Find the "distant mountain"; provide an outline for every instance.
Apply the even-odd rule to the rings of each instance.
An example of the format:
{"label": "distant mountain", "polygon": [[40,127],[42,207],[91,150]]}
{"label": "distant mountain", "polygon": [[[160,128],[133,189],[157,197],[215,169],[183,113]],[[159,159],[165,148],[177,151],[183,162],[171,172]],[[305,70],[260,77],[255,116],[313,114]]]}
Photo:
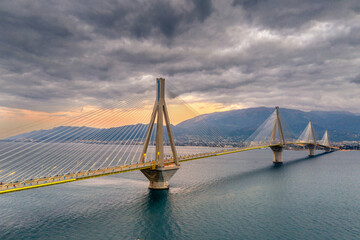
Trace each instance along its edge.
{"label": "distant mountain", "polygon": [[[274,110],[274,108],[259,107],[253,108],[211,113],[202,115],[196,117],[182,122],[172,128],[177,139],[192,136],[204,136],[204,135],[243,140],[250,136],[270,115]],[[281,108],[280,113],[286,124],[284,124],[294,135],[299,136],[311,118],[318,139],[321,138],[326,129],[329,131],[330,141],[354,140],[360,141],[360,116],[347,112],[321,111],[314,111],[306,112],[298,110]],[[85,142],[89,141],[94,142],[114,142],[122,140],[129,140],[134,139],[140,141],[146,134],[147,125],[141,124],[104,129],[84,127],[76,127],[64,126],[58,127],[48,130],[40,130],[22,134],[8,138],[8,140],[31,141],[45,141],[68,142],[80,141]]]}
{"label": "distant mountain", "polygon": [[79,141],[84,142],[111,142],[123,140],[142,139],[146,133],[147,125],[143,124],[136,124],[113,128],[93,128],[82,126],[83,127],[62,126],[47,130],[40,130],[22,134],[8,138],[7,140],[29,141],[33,141],[40,142],[38,141],[49,142],[75,142]]}
{"label": "distant mountain", "polygon": [[[176,131],[185,134],[199,133],[207,128],[211,127],[224,136],[233,137],[237,136],[244,140],[253,133],[270,115],[274,110],[274,108],[259,107],[257,108],[252,108],[213,113],[201,115],[191,119],[182,122],[176,126]],[[318,139],[321,138],[325,130],[329,131],[330,140],[334,141],[353,140],[360,140],[360,116],[348,112],[332,111],[312,111],[308,112],[292,109],[280,108],[280,114],[283,120],[285,120],[287,127],[295,136],[299,136],[311,119]]]}

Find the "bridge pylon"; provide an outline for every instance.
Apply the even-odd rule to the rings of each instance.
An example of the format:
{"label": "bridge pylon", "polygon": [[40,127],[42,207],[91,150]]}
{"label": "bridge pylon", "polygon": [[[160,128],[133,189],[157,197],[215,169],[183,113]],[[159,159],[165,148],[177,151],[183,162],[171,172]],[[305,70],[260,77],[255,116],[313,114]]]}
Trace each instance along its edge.
{"label": "bridge pylon", "polygon": [[[286,143],[285,140],[282,127],[280,117],[279,108],[277,105],[275,108],[275,116],[272,133],[271,136],[269,145],[273,152],[273,163],[276,164],[282,164],[283,162],[283,149]],[[277,137],[278,134],[279,140],[280,141],[276,141]]]}
{"label": "bridge pylon", "polygon": [[312,120],[310,120],[309,123],[309,128],[307,136],[307,141],[305,142],[309,143],[307,145],[308,151],[308,155],[311,157],[315,155],[315,150],[317,142],[316,141],[315,134],[312,122]]}
{"label": "bridge pylon", "polygon": [[[169,180],[175,173],[179,168],[179,164],[170,123],[170,119],[168,114],[167,107],[165,101],[165,78],[156,78],[157,86],[157,93],[153,111],[148,128],[147,133],[145,140],[141,157],[139,163],[144,163],[149,143],[153,129],[155,121],[157,118],[156,131],[156,140],[155,163],[152,169],[144,169],[140,171],[150,180],[149,187],[151,189],[169,189]],[[164,163],[164,149],[163,136],[164,126],[163,122],[165,119],[166,127],[170,143],[174,161],[171,163]]]}
{"label": "bridge pylon", "polygon": [[321,144],[324,146],[325,152],[331,152],[332,150],[330,144],[330,142],[328,134],[328,130],[326,130],[321,141]]}

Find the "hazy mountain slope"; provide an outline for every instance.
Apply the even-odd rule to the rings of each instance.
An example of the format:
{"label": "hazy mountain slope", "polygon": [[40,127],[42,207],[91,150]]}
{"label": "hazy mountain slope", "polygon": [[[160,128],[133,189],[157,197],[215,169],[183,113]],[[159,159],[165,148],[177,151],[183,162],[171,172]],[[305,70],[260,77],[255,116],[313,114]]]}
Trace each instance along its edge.
{"label": "hazy mountain slope", "polygon": [[[180,134],[187,134],[196,133],[200,131],[199,129],[210,128],[216,129],[216,132],[220,132],[225,136],[242,136],[246,138],[266,120],[274,110],[273,108],[258,107],[260,108],[254,108],[235,110],[224,112],[220,112],[202,115],[185,121],[176,126],[176,131]],[[308,123],[311,118],[318,138],[322,136],[325,130],[328,129],[332,139],[337,141],[346,140],[360,140],[360,116],[346,112],[316,111],[306,112],[298,110],[280,108],[280,113],[286,124],[290,130],[295,136],[299,136]]]}
{"label": "hazy mountain slope", "polygon": [[[274,110],[274,108],[257,107],[259,108],[254,108],[235,110],[201,115],[191,119],[182,122],[175,126],[172,126],[175,136],[182,137],[180,136],[211,134],[215,136],[230,137],[235,137],[238,139],[245,139],[253,133],[270,115]],[[291,109],[280,109],[280,113],[285,122],[283,127],[288,127],[295,136],[299,136],[308,123],[311,118],[316,132],[317,138],[321,138],[325,130],[328,128],[331,140],[335,141],[350,140],[360,140],[360,116],[347,112],[313,111],[307,112]],[[73,127],[63,126],[47,130],[40,130],[22,134],[9,138],[9,140],[22,139],[31,139],[35,141],[42,141],[46,139],[50,141],[69,141],[84,140],[107,141],[115,141],[127,139],[142,138],[146,133],[146,129],[144,125],[139,124],[137,125],[132,125],[106,129],[100,129],[84,127]],[[137,135],[127,135],[123,133],[130,132],[139,128]],[[52,138],[48,139],[50,135]]]}

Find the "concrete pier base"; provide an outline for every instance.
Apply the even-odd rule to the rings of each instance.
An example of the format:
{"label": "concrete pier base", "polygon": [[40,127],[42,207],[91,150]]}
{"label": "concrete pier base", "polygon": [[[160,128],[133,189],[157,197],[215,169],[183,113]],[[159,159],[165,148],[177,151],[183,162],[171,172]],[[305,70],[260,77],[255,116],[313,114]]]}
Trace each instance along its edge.
{"label": "concrete pier base", "polygon": [[315,145],[311,144],[309,144],[308,146],[307,144],[308,151],[308,155],[311,157],[315,155]]}
{"label": "concrete pier base", "polygon": [[180,167],[174,164],[173,165],[165,166],[161,168],[162,167],[158,167],[155,169],[144,169],[140,171],[148,178],[150,182],[149,185],[149,189],[169,189],[169,182],[170,178],[174,175],[179,168]]}
{"label": "concrete pier base", "polygon": [[276,164],[282,164],[283,162],[283,147],[281,146],[271,146],[270,148],[272,149],[273,153],[273,163]]}

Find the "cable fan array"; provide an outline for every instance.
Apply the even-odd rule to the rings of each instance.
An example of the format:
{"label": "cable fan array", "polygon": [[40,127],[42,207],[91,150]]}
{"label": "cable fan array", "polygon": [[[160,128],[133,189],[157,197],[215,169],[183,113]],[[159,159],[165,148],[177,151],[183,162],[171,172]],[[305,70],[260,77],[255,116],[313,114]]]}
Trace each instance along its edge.
{"label": "cable fan array", "polygon": [[[26,132],[27,129],[36,129],[37,125],[41,128],[46,121],[54,120],[50,118],[24,125],[21,129],[10,129],[6,134],[10,136],[0,142],[0,183],[14,183],[20,181],[62,176],[123,166],[138,164],[151,113],[151,106],[147,109],[142,106],[128,107],[127,103],[133,103],[137,99],[127,99],[106,108],[99,108],[80,114],[65,121],[54,123],[52,129]],[[216,127],[200,123],[201,127],[192,135],[182,134],[180,130],[174,132],[179,158],[183,159],[213,152],[220,152],[231,147],[225,145],[219,131]],[[169,105],[170,117],[173,111],[179,111],[190,118],[200,115],[190,105],[185,103],[181,98],[175,98],[170,102],[177,105],[175,110]],[[154,127],[145,161],[147,163],[153,162],[155,158],[155,129]],[[164,138],[166,160],[170,161],[172,157],[167,133]],[[123,119],[133,119],[133,124],[101,129],[101,125],[120,125]],[[11,136],[14,132],[24,132],[19,135]]]}

